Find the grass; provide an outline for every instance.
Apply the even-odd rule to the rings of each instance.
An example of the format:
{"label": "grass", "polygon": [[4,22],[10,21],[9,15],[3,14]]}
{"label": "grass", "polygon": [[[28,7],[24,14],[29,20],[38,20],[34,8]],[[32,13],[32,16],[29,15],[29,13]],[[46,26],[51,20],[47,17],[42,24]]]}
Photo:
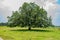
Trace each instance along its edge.
{"label": "grass", "polygon": [[32,28],[32,30],[28,30],[28,28],[24,28],[16,27],[12,28],[4,26],[5,27],[1,26],[0,27],[0,37],[4,39],[5,40],[60,40],[60,28]]}

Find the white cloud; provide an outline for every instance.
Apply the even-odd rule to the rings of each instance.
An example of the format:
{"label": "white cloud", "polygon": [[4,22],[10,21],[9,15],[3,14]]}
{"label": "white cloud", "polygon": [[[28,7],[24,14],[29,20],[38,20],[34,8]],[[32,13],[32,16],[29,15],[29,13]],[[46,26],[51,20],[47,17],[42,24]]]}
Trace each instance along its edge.
{"label": "white cloud", "polygon": [[3,19],[4,22],[4,19],[6,23],[7,19],[7,16],[10,16],[12,14],[10,10],[9,11],[9,7],[3,5],[2,2],[5,0],[0,0],[0,23]]}
{"label": "white cloud", "polygon": [[19,7],[25,2],[32,2],[29,0],[4,0],[3,3],[4,6],[10,7],[11,10],[18,10]]}

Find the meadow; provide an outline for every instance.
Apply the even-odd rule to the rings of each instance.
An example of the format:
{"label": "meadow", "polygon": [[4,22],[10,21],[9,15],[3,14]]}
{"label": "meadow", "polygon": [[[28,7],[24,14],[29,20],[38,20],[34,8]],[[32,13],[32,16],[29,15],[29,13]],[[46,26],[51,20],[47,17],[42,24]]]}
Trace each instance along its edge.
{"label": "meadow", "polygon": [[60,28],[55,28],[57,27],[53,28],[55,27],[51,28],[52,27],[46,28],[33,28],[30,30],[28,30],[28,28],[15,27],[10,28],[12,27],[0,26],[0,37],[4,39],[2,40],[60,40]]}

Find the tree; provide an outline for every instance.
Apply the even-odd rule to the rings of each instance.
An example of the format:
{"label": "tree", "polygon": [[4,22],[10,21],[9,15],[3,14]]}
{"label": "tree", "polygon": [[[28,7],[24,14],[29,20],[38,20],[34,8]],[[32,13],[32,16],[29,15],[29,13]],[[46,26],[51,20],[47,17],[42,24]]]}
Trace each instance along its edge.
{"label": "tree", "polygon": [[7,26],[7,23],[2,23],[4,22],[0,23],[0,26]]}
{"label": "tree", "polygon": [[48,27],[48,21],[47,23],[48,20],[47,13],[44,9],[39,7],[37,4],[33,3],[26,3],[26,2],[21,6],[23,7],[20,7],[18,11],[13,12],[12,16],[7,18],[10,19],[8,21],[8,25],[11,26],[19,26],[20,25],[22,27],[28,26],[28,29],[31,30],[31,27]]}

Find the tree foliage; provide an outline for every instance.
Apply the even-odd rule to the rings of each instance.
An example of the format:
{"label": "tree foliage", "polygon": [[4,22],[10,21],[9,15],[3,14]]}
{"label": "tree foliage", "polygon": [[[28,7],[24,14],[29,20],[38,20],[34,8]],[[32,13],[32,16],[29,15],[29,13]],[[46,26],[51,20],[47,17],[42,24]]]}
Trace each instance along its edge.
{"label": "tree foliage", "polygon": [[[48,26],[52,25],[51,18],[52,17],[48,18],[47,16],[47,12],[42,8],[37,5],[38,4],[32,3],[27,3],[25,2],[19,9],[18,11],[14,11],[11,17],[8,17],[8,25],[13,27],[14,26],[19,26],[23,27],[28,26],[29,28],[32,27],[48,27]],[[48,25],[49,23],[50,25]]]}

